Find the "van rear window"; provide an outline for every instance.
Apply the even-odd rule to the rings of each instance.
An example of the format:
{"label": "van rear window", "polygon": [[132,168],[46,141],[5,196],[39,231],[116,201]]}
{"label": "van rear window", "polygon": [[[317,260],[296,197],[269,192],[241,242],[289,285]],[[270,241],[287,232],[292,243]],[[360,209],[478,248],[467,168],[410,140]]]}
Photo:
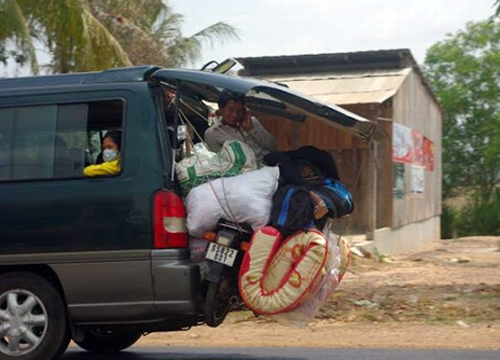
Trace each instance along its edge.
{"label": "van rear window", "polygon": [[102,141],[108,131],[114,131],[121,134],[124,115],[124,102],[120,100],[92,102],[73,104],[61,104],[5,108],[0,108],[0,181],[9,181],[39,179],[51,179],[83,177],[83,171],[85,167],[103,162],[102,155]]}

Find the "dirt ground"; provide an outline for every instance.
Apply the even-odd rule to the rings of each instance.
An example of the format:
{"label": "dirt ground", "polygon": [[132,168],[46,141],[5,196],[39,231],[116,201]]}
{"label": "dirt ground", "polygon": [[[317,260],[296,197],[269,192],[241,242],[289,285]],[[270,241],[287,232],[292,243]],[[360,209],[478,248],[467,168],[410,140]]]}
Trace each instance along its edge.
{"label": "dirt ground", "polygon": [[202,325],[185,332],[159,333],[146,336],[136,345],[183,346],[297,346],[413,348],[449,348],[500,349],[500,237],[470,237],[453,240],[442,240],[427,251],[389,258],[377,253],[371,259],[354,256],[348,273],[329,301],[319,312],[314,321],[305,328],[285,327],[265,318],[257,318],[249,311],[232,312],[221,327],[214,329]]}

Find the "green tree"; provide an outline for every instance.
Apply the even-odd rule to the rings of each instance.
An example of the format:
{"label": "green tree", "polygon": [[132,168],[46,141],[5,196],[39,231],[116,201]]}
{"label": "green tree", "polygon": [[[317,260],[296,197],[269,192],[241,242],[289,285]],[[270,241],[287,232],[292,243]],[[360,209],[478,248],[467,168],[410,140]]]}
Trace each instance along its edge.
{"label": "green tree", "polygon": [[[35,0],[0,0],[0,61],[6,62],[9,56],[13,56],[19,62],[30,61],[31,68],[34,73],[38,73],[38,64],[34,44],[38,44],[48,51],[52,59],[49,69],[54,73],[98,70],[110,67],[152,63],[168,67],[180,66],[200,58],[202,46],[205,42],[222,41],[236,36],[236,29],[221,21],[189,37],[182,36],[182,16],[173,12],[169,5],[162,0],[46,0],[42,2]],[[10,46],[14,50],[7,50]]]}
{"label": "green tree", "polygon": [[486,204],[490,200],[499,181],[500,167],[500,22],[494,19],[475,23],[468,23],[465,30],[452,35],[432,46],[427,52],[424,67],[424,71],[444,110],[443,137],[443,187],[444,197],[452,196],[456,189],[474,189],[480,204]]}

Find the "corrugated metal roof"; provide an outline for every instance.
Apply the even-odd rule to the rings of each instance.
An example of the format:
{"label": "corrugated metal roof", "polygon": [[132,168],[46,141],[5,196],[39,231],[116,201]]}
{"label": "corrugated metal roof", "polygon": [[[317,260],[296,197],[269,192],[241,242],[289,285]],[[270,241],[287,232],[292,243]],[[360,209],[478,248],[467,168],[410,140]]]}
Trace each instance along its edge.
{"label": "corrugated metal roof", "polygon": [[[291,81],[309,76],[308,82],[322,74],[327,79],[334,81],[330,76],[344,74],[341,78],[349,78],[353,80],[345,84],[356,89],[362,81],[368,82],[373,88],[363,94],[355,92],[350,95],[346,92],[338,93],[330,93],[332,99],[337,97],[339,102],[333,102],[341,105],[345,104],[368,103],[372,101],[380,103],[393,96],[398,86],[398,80],[381,79],[361,80],[366,77],[389,77],[394,72],[413,70],[417,74],[435,102],[439,107],[439,102],[423,75],[420,68],[411,53],[409,49],[396,49],[392,50],[384,50],[326,54],[312,54],[256,57],[247,57],[235,58],[245,67],[240,73],[243,75],[275,80],[275,79],[288,77],[284,83],[290,82],[290,88],[295,89],[296,84]],[[384,89],[372,90],[378,86],[376,81],[394,81],[390,89]],[[401,73],[399,87],[408,73]],[[299,85],[305,88],[305,93],[310,94],[307,85]],[[348,74],[358,74],[353,76]]]}
{"label": "corrugated metal roof", "polygon": [[383,70],[359,72],[352,72],[340,74],[325,74],[323,77],[316,74],[309,76],[302,75],[300,76],[266,76],[266,79],[282,83],[287,85],[292,89],[313,97],[328,103],[340,105],[371,103],[382,103],[395,95],[412,68],[405,68],[398,70]]}
{"label": "corrugated metal roof", "polygon": [[275,74],[312,73],[316,73],[323,70],[328,72],[341,71],[349,71],[364,70],[371,71],[375,69],[400,69],[413,66],[416,62],[408,49],[396,49],[394,50],[385,50],[342,53],[293,55],[254,57],[239,57],[235,59],[244,66],[243,74],[250,76],[259,76]]}
{"label": "corrugated metal roof", "polygon": [[384,102],[395,95],[396,91],[377,91],[379,92],[364,93],[342,94],[323,95],[315,96],[319,100],[325,102],[329,104],[346,105],[363,104],[380,104]]}

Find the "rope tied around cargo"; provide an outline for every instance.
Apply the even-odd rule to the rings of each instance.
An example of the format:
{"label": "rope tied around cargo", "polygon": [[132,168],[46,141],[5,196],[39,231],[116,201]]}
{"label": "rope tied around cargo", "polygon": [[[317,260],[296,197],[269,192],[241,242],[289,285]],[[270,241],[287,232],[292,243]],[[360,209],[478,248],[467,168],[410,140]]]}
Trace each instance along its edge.
{"label": "rope tied around cargo", "polygon": [[[218,156],[221,184],[222,188],[223,200],[219,197],[212,183],[213,180],[207,174],[206,181],[209,185],[225,216],[239,231],[243,231],[243,230],[236,218],[228,200],[226,195],[227,193],[225,189],[224,178],[228,171],[225,171],[222,162],[222,158]],[[203,138],[197,131],[182,109],[179,109],[181,123],[185,126],[189,126],[191,129],[208,150],[207,144],[202,140]],[[187,140],[193,152],[190,156],[195,156],[198,161],[202,161],[194,146],[194,142],[188,131],[186,139]],[[184,102],[181,102],[187,107],[208,122],[208,119]]]}

